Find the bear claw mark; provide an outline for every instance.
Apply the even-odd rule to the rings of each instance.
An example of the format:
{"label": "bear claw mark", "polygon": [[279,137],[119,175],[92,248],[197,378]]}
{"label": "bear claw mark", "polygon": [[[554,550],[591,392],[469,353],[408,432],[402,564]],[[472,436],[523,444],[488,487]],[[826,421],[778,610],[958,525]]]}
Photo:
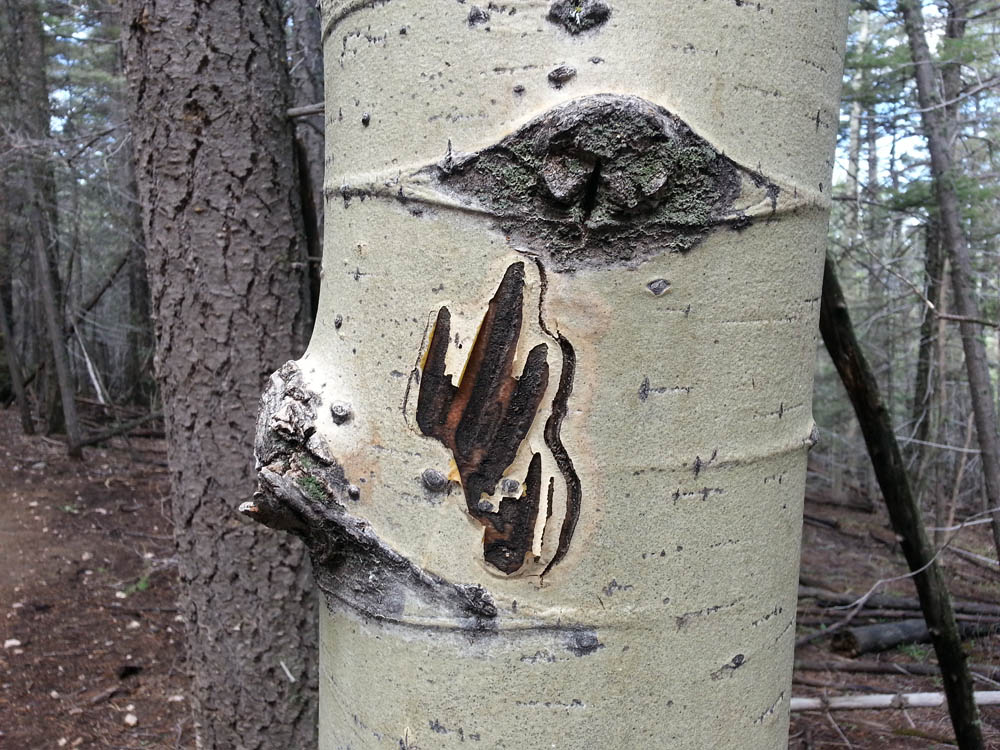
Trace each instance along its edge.
{"label": "bear claw mark", "polygon": [[484,558],[492,565],[507,574],[519,571],[531,549],[541,497],[541,454],[533,454],[521,496],[503,496],[496,510],[481,501],[484,494],[492,496],[505,471],[512,463],[533,422],[548,383],[547,346],[542,342],[531,349],[519,378],[513,377],[513,364],[521,331],[523,311],[524,263],[511,264],[488,306],[459,385],[453,385],[451,376],[445,373],[445,361],[450,339],[450,311],[444,306],[438,312],[420,382],[415,418],[422,433],[441,442],[452,451],[458,469],[469,513],[484,526]]}

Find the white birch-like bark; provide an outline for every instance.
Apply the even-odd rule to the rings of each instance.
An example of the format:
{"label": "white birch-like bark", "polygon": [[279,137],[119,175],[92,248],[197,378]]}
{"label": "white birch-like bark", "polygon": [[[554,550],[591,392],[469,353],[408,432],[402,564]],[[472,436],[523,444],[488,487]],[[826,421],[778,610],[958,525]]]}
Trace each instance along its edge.
{"label": "white birch-like bark", "polygon": [[305,538],[329,606],[321,619],[321,748],[337,748],[780,748],[786,745],[805,459],[813,438],[811,390],[847,7],[841,0],[501,2],[482,6],[438,0],[327,0],[323,11],[326,66],[326,247],[319,317],[307,355],[276,373],[264,401],[256,443],[262,489],[243,512]]}

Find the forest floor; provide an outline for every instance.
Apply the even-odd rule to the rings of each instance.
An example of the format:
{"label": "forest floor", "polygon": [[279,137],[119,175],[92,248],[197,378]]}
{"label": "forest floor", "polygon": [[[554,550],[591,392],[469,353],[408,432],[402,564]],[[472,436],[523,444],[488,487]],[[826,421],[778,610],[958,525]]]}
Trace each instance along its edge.
{"label": "forest floor", "polygon": [[[61,444],[48,438],[22,436],[14,411],[0,411],[0,640],[0,750],[67,748],[189,750],[194,746],[181,634],[184,626],[175,604],[177,586],[163,441],[147,439],[116,439],[109,447],[87,449],[85,462],[68,461]],[[875,581],[907,572],[883,511],[867,513],[807,501],[803,543],[802,583],[861,597]],[[793,714],[788,748],[920,748],[955,747],[946,710],[924,708],[907,710],[811,712]],[[939,691],[938,677],[796,669],[794,696]],[[933,664],[933,650],[925,643],[853,659],[830,652],[830,638],[822,638],[796,650],[799,662],[834,662],[838,667],[858,664]],[[1000,604],[1000,575],[948,553],[943,558],[956,599]],[[845,610],[820,609],[812,599],[799,599],[799,637],[844,618]],[[972,663],[1000,666],[1000,638],[993,636],[967,642]],[[957,540],[962,548],[989,555],[989,536],[985,526],[964,528]],[[1000,748],[1000,706],[982,709],[987,747]],[[912,583],[906,579],[882,586],[879,592],[915,596]],[[989,680],[977,682],[977,690],[997,690],[1000,685]]]}

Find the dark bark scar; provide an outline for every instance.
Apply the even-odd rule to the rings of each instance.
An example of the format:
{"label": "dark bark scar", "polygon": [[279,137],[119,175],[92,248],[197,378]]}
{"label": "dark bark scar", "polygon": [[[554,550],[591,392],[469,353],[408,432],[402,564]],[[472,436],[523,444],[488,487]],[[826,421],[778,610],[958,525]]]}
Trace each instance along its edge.
{"label": "dark bark scar", "polygon": [[[458,386],[444,370],[451,334],[451,316],[447,306],[439,309],[421,376],[415,421],[424,435],[435,438],[451,450],[459,472],[468,512],[484,526],[484,559],[507,575],[520,570],[531,551],[542,497],[542,454],[533,453],[520,496],[507,495],[501,486],[501,498],[496,508],[490,500],[535,420],[549,381],[548,346],[543,342],[531,348],[519,377],[514,377],[513,365],[523,323],[524,262],[510,264],[485,314]],[[548,564],[546,572],[565,555],[579,512],[579,481],[558,435],[573,377],[572,348],[567,340],[557,337],[563,356],[563,367],[553,409],[545,425],[544,439],[571,493],[556,555]],[[552,482],[548,482],[546,518],[551,514]]]}

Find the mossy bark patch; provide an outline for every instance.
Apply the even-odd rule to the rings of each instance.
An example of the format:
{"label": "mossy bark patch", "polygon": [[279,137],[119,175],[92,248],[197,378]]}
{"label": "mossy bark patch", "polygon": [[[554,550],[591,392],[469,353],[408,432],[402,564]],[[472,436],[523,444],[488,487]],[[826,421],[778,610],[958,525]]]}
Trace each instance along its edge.
{"label": "mossy bark patch", "polygon": [[669,111],[636,96],[596,95],[570,101],[536,118],[496,144],[474,154],[454,155],[427,170],[443,191],[489,210],[514,244],[541,257],[548,269],[570,271],[586,267],[633,266],[661,252],[687,252],[700,242],[715,225],[740,222],[732,210],[747,177],[759,188],[767,180],[736,165]]}

